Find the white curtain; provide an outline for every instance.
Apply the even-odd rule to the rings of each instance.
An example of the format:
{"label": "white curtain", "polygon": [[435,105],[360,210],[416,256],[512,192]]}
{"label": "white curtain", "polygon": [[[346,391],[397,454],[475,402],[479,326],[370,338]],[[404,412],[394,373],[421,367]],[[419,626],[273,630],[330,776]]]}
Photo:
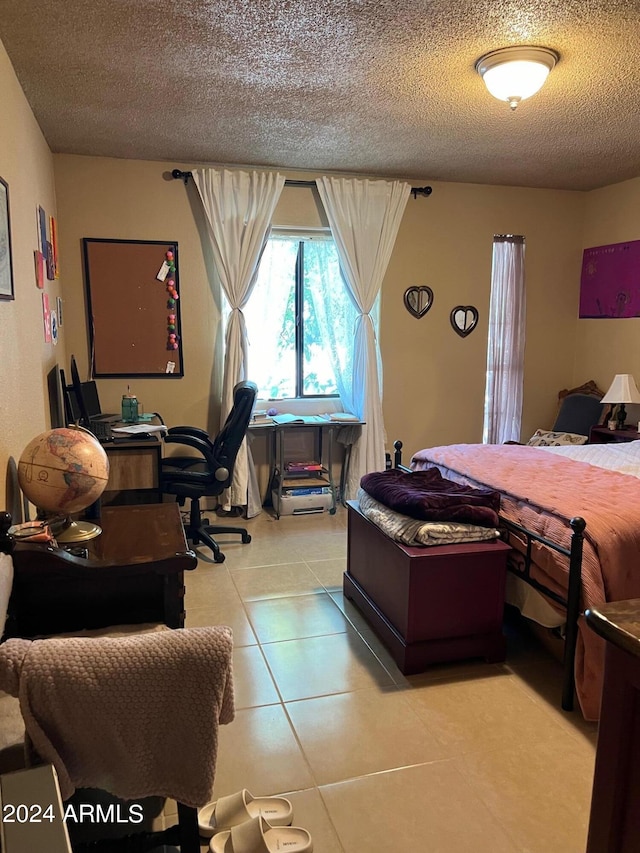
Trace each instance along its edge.
{"label": "white curtain", "polygon": [[494,237],[488,342],[487,368],[484,413],[483,443],[495,444],[520,440],[523,394],[526,307],[524,259],[525,251],[524,237],[508,235]]}
{"label": "white curtain", "polygon": [[371,314],[380,290],[410,191],[408,183],[322,177],[316,181],[337,248],[346,285],[358,311],[354,331],[354,357],[350,376],[342,378],[344,391],[342,402],[345,409],[352,412],[365,422],[361,436],[353,446],[346,496],[355,496],[361,478],[366,472],[385,470],[385,434],[382,411],[382,373],[379,347]]}
{"label": "white curtain", "polygon": [[[269,235],[271,219],[285,182],[284,176],[276,173],[202,169],[193,171],[193,177],[202,201],[208,224],[208,229],[216,265],[223,289],[231,309],[226,331],[221,414],[221,427],[233,405],[233,388],[237,382],[250,378],[246,328],[242,310],[250,295],[256,280],[259,261]],[[225,507],[247,504],[247,516],[251,517],[261,510],[260,501],[245,441],[237,457],[232,486],[224,502]]]}

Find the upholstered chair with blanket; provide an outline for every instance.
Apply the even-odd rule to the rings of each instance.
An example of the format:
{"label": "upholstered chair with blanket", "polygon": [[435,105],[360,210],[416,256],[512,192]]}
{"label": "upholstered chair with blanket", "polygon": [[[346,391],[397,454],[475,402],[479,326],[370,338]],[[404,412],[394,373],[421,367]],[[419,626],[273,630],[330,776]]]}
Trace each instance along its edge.
{"label": "upholstered chair with blanket", "polygon": [[[558,408],[555,420],[550,429],[542,428],[536,430],[526,443],[531,446],[555,446],[567,444],[587,444],[591,428],[601,422],[604,412],[601,400],[604,394],[592,380],[583,385],[573,389],[561,391],[558,396]],[[511,441],[506,444],[516,444],[520,442]]]}
{"label": "upholstered chair with blanket", "polygon": [[[99,790],[122,800],[149,802],[149,798],[170,798],[177,800],[179,823],[171,832],[180,845],[181,853],[200,853],[197,810],[212,799],[219,724],[230,723],[234,715],[231,629],[223,626],[172,630],[162,625],[136,625],[33,640],[10,638],[0,644],[0,772],[8,772],[35,763],[52,764],[56,769],[62,798],[81,797],[85,788],[93,798]],[[10,596],[13,568],[10,554],[0,552],[0,635],[4,630],[4,619]],[[129,827],[126,833],[139,832],[142,827]]]}

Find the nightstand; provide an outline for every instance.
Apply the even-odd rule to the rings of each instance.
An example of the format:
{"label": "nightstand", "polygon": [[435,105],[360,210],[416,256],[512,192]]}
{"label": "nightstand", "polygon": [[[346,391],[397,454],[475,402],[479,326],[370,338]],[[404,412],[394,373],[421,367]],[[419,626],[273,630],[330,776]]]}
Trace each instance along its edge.
{"label": "nightstand", "polygon": [[640,440],[640,433],[632,428],[620,430],[610,430],[605,426],[592,426],[590,432],[588,444],[617,443]]}

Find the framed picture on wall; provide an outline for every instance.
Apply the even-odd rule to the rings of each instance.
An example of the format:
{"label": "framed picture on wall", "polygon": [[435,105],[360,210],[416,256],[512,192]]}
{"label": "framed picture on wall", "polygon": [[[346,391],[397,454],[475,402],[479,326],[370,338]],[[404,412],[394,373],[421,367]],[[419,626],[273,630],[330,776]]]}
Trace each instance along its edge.
{"label": "framed picture on wall", "polygon": [[0,299],[5,300],[14,300],[14,294],[12,268],[11,239],[10,226],[9,199],[9,192],[8,185],[0,176]]}

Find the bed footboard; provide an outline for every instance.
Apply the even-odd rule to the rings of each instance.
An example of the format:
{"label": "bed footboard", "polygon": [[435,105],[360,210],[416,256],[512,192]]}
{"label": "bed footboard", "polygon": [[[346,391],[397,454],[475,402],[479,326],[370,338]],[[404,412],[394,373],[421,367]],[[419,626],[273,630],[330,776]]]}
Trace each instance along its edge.
{"label": "bed footboard", "polygon": [[[563,665],[562,709],[571,712],[574,707],[575,681],[575,657],[578,633],[578,620],[581,614],[581,596],[582,586],[581,579],[583,546],[586,523],[582,517],[574,517],[569,522],[572,532],[568,549],[501,516],[500,517],[505,539],[509,543],[509,533],[517,533],[525,539],[526,545],[523,568],[518,568],[508,565],[508,570],[532,587],[563,607],[566,611],[565,643]],[[568,558],[569,562],[569,577],[566,597],[558,594],[531,576],[532,554],[532,542],[537,542]],[[398,440],[394,442],[394,467],[411,474],[411,469],[402,464],[402,441]]]}

